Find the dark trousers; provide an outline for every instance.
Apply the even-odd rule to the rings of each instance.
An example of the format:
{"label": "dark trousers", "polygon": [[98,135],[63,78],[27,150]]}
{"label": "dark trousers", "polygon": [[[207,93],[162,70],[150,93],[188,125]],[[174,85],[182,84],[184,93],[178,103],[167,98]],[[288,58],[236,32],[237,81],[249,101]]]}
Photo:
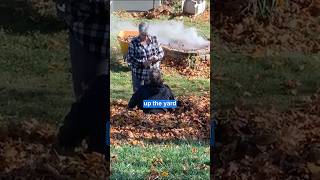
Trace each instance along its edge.
{"label": "dark trousers", "polygon": [[131,73],[132,75],[132,80],[133,92],[136,92],[140,87],[144,85],[145,81],[137,78],[133,73]]}
{"label": "dark trousers", "polygon": [[89,150],[105,154],[107,151],[106,141],[107,125],[108,118],[110,117],[109,108],[109,85],[110,79],[107,59],[102,59],[97,56],[90,53],[70,34],[70,48],[73,84],[75,97],[75,101],[72,105],[70,111],[65,118],[64,123],[60,128],[58,136],[59,142],[61,146],[73,148],[80,144],[84,138],[87,140]]}
{"label": "dark trousers", "polygon": [[85,48],[70,34],[70,52],[72,72],[72,78],[73,82],[74,94],[76,98],[76,100],[79,100],[82,95],[83,95],[85,90],[88,89],[90,83],[91,84],[99,75],[108,74],[109,74],[108,64],[108,60],[106,59],[102,59],[96,55],[89,53],[87,49]]}

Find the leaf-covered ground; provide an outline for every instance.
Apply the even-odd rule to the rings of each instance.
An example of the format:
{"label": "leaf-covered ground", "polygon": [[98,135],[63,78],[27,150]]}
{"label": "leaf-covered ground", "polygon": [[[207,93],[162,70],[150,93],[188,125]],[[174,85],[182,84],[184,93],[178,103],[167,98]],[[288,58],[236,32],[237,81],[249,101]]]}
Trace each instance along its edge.
{"label": "leaf-covered ground", "polygon": [[114,145],[119,145],[119,143],[129,143],[134,145],[139,144],[143,145],[144,141],[159,142],[178,140],[189,140],[204,141],[209,139],[209,121],[210,115],[208,111],[210,107],[209,98],[208,93],[207,96],[200,97],[194,96],[177,97],[181,102],[181,107],[176,109],[173,113],[161,114],[162,115],[154,114],[144,114],[141,110],[127,111],[127,102],[122,100],[114,101],[111,106],[111,143]]}
{"label": "leaf-covered ground", "polygon": [[[206,142],[209,138],[209,99],[208,94],[202,97],[190,96],[178,97],[181,101],[181,107],[177,109],[172,113],[161,115],[147,115],[138,110],[130,111],[127,110],[127,102],[119,100],[112,103],[111,110],[112,115],[111,120],[111,142],[113,147],[117,149],[117,154],[111,158],[114,163],[118,159],[122,160],[114,165],[115,168],[114,177],[120,178],[124,178],[123,173],[137,173],[143,178],[148,177],[151,179],[171,177],[189,178],[196,177],[207,177],[209,167],[208,163],[209,151],[206,145],[194,144],[194,142]],[[72,157],[62,156],[50,150],[53,143],[55,142],[57,127],[47,123],[41,123],[36,120],[26,120],[18,122],[11,122],[6,125],[1,127],[0,132],[2,138],[0,142],[0,157],[1,161],[0,168],[1,172],[0,177],[3,178],[23,177],[29,179],[41,178],[46,179],[105,179],[108,174],[107,167],[110,165],[105,161],[101,155],[84,153],[85,144],[76,150],[78,151]],[[138,154],[137,158],[145,159],[150,168],[144,170],[145,166],[138,168],[132,161],[134,157],[127,158],[132,155],[133,149],[134,152],[149,153],[142,156]],[[133,169],[127,169],[129,172],[119,172],[122,167],[124,162],[128,162],[132,163]],[[174,154],[184,158],[179,158],[172,162]],[[148,151],[158,151],[158,156]],[[160,145],[155,147],[155,143]],[[191,143],[183,143],[190,141]]]}
{"label": "leaf-covered ground", "polygon": [[[219,42],[227,45],[228,49],[245,52],[248,56],[257,57],[275,55],[293,52],[318,53],[320,49],[320,40],[318,35],[320,31],[318,24],[320,24],[319,13],[312,13],[317,11],[320,12],[320,3],[318,0],[310,1],[306,1],[304,5],[301,1],[290,1],[286,2],[279,0],[276,7],[268,17],[255,16],[249,13],[235,13],[237,10],[231,11],[228,15],[224,15],[228,9],[233,7],[231,6],[224,6],[224,8],[218,8],[217,11],[219,17],[223,16],[222,18],[218,18],[216,22],[213,22],[215,27],[214,31],[218,35],[217,38],[224,42]],[[236,6],[236,4],[242,1],[235,1],[232,6],[240,12],[241,8]]]}
{"label": "leaf-covered ground", "polygon": [[218,154],[215,172],[215,177],[219,179],[233,179],[236,177],[240,179],[318,179],[320,176],[320,90],[317,93],[307,98],[305,102],[297,105],[284,112],[277,111],[276,108],[256,110],[252,111],[243,107],[236,107],[227,111],[218,111],[217,118],[220,123],[216,134],[217,138],[217,149]]}
{"label": "leaf-covered ground", "polygon": [[173,75],[176,73],[186,77],[187,78],[193,80],[191,79],[204,78],[209,79],[210,77],[210,59],[208,59],[204,60],[199,58],[196,60],[195,67],[192,67],[185,64],[178,64],[173,62],[175,61],[170,61],[170,59],[167,59],[163,66],[161,68],[163,74],[169,75]]}
{"label": "leaf-covered ground", "polygon": [[51,124],[45,123],[41,123],[36,120],[26,120],[18,122],[12,122],[5,126],[1,126],[0,133],[1,137],[0,144],[0,179],[26,179],[30,180],[35,179],[107,179],[109,172],[109,162],[106,162],[101,154],[93,153],[84,153],[84,147],[78,148],[73,156],[63,156],[51,150],[51,146],[55,141],[57,128]]}

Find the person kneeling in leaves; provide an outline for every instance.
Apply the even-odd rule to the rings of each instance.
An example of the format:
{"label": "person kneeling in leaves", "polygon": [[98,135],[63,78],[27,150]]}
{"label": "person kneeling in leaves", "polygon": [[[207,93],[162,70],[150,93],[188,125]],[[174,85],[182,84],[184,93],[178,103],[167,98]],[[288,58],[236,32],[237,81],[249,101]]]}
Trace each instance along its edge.
{"label": "person kneeling in leaves", "polygon": [[[175,100],[175,98],[171,90],[168,85],[164,84],[162,79],[160,70],[154,69],[149,72],[149,78],[150,78],[149,82],[139,88],[132,96],[129,102],[128,107],[130,109],[132,109],[136,107],[136,106],[140,109],[145,113],[161,113],[170,112],[174,109],[164,108],[143,108],[143,100]],[[178,104],[179,106],[179,101]]]}

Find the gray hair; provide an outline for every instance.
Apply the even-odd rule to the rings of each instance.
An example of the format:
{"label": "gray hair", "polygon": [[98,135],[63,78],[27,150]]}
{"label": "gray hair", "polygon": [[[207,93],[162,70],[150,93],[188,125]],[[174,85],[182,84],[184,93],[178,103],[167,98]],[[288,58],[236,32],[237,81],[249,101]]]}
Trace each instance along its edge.
{"label": "gray hair", "polygon": [[148,33],[149,29],[149,25],[144,22],[141,22],[139,25],[139,32],[141,33],[148,34],[149,32]]}
{"label": "gray hair", "polygon": [[156,69],[152,69],[149,73],[149,79],[150,77],[149,83],[155,85],[159,85],[163,83],[162,75],[160,70]]}

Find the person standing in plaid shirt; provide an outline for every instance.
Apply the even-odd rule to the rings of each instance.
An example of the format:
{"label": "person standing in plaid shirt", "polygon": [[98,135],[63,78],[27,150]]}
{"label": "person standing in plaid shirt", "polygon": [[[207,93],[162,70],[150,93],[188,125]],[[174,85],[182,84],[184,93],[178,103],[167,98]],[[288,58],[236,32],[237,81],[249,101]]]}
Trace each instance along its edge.
{"label": "person standing in plaid shirt", "polygon": [[110,1],[98,0],[56,0],[57,15],[64,21],[68,28],[69,32],[70,49],[72,76],[75,101],[72,105],[70,111],[64,119],[64,124],[60,127],[58,135],[58,142],[54,144],[54,148],[58,153],[67,154],[72,154],[76,146],[80,145],[83,139],[87,139],[88,149],[89,153],[93,151],[104,154],[108,154],[106,151],[106,133],[108,129],[107,124],[107,117],[109,117],[109,64],[109,31],[110,13],[109,11]]}
{"label": "person standing in plaid shirt", "polygon": [[160,62],[164,56],[164,50],[160,47],[156,37],[154,36],[150,36],[148,32],[148,25],[143,22],[139,24],[139,36],[133,38],[129,45],[127,57],[126,58],[132,72],[132,76],[133,92],[135,92],[144,84],[148,83],[149,79],[149,73],[152,69],[156,69],[160,70]]}

